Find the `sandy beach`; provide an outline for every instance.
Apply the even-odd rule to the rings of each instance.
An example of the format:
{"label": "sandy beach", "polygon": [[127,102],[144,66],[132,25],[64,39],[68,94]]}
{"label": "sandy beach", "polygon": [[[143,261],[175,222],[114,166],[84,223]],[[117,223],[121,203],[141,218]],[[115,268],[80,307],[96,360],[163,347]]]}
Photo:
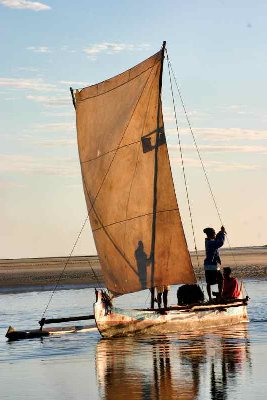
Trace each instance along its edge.
{"label": "sandy beach", "polygon": [[[26,290],[31,288],[44,290],[54,286],[59,279],[60,286],[72,285],[95,285],[95,282],[101,283],[102,279],[98,256],[74,256],[68,262],[68,257],[26,258],[28,259],[10,259],[0,260],[0,291],[4,291],[9,289],[20,290]],[[236,248],[231,250],[221,249],[222,266],[229,266],[233,269],[233,274],[239,278],[244,278],[263,279],[267,277],[267,246],[252,247]],[[191,254],[193,265],[198,279],[203,278],[203,266],[204,252],[200,251],[198,255],[198,260],[194,253]],[[66,262],[67,266],[63,272]]]}

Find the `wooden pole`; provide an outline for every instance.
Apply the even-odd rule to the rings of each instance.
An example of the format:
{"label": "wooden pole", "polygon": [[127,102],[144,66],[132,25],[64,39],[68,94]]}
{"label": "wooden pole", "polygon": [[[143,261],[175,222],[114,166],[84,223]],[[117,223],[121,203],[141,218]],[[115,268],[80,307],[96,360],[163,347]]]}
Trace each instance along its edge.
{"label": "wooden pole", "polygon": [[41,328],[41,330],[43,326],[47,324],[57,323],[75,321],[86,320],[90,320],[95,318],[94,315],[88,315],[84,316],[69,317],[63,318],[53,318],[49,319],[43,318],[39,321],[39,324]]}
{"label": "wooden pole", "polygon": [[75,100],[74,92],[72,87],[70,87],[71,97],[72,95],[72,100],[74,108],[75,109],[76,109],[76,105]]}
{"label": "wooden pole", "polygon": [[157,123],[156,140],[155,147],[154,170],[154,179],[153,212],[152,227],[151,250],[150,256],[151,262],[151,308],[154,309],[155,290],[154,285],[155,263],[155,255],[156,233],[156,227],[157,205],[157,190],[158,168],[158,148],[159,144],[160,126],[160,119],[161,101],[162,81],[163,65],[165,49],[166,45],[166,41],[164,41],[162,47],[162,59],[160,75],[159,80],[159,95],[158,100]]}

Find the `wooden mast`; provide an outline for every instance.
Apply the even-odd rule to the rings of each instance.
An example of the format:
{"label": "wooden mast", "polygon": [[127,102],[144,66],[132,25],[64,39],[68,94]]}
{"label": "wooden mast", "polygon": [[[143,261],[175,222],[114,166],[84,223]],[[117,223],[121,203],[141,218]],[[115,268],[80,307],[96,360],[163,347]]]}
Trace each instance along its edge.
{"label": "wooden mast", "polygon": [[158,169],[158,151],[160,132],[160,120],[161,102],[162,80],[163,66],[165,49],[166,45],[166,41],[164,41],[162,47],[162,54],[161,69],[159,79],[159,94],[158,99],[157,122],[157,126],[155,147],[154,170],[154,178],[153,201],[153,212],[152,227],[151,250],[150,256],[151,264],[151,308],[154,309],[155,289],[154,284],[155,262],[155,254],[156,232],[156,224],[157,202],[157,191]]}

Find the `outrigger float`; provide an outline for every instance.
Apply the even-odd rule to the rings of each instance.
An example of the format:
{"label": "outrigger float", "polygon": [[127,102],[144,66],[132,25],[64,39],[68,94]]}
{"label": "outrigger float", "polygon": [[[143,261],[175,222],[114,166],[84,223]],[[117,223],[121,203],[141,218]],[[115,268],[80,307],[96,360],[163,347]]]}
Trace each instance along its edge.
{"label": "outrigger float", "polygon": [[56,318],[48,319],[42,318],[39,322],[40,328],[32,330],[22,330],[18,331],[11,326],[9,326],[8,330],[5,336],[11,341],[25,339],[37,338],[44,337],[52,335],[60,335],[64,334],[73,333],[91,332],[97,329],[96,328],[95,325],[80,326],[77,325],[73,326],[57,327],[45,328],[44,325],[61,323],[64,322],[69,322],[85,320],[90,320],[94,319],[94,315],[89,315],[87,316],[81,316],[65,318]]}

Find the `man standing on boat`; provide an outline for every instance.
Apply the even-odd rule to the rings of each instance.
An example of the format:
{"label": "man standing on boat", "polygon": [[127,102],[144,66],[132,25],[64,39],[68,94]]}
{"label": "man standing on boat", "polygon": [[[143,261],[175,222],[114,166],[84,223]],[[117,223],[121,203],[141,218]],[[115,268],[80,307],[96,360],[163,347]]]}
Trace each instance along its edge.
{"label": "man standing on boat", "polygon": [[161,308],[162,300],[162,296],[163,298],[163,304],[165,309],[166,309],[168,305],[167,306],[168,300],[168,292],[170,288],[170,286],[162,285],[163,286],[158,286],[156,287],[157,295],[157,299],[156,299],[158,306],[158,308]]}
{"label": "man standing on boat", "polygon": [[204,261],[205,278],[206,278],[208,296],[210,301],[212,300],[211,293],[211,285],[218,284],[219,297],[220,299],[222,294],[223,278],[222,274],[220,270],[220,266],[221,262],[218,249],[223,246],[226,232],[224,227],[222,226],[220,231],[216,234],[214,228],[205,228],[203,231],[206,235],[205,243],[206,257]]}

